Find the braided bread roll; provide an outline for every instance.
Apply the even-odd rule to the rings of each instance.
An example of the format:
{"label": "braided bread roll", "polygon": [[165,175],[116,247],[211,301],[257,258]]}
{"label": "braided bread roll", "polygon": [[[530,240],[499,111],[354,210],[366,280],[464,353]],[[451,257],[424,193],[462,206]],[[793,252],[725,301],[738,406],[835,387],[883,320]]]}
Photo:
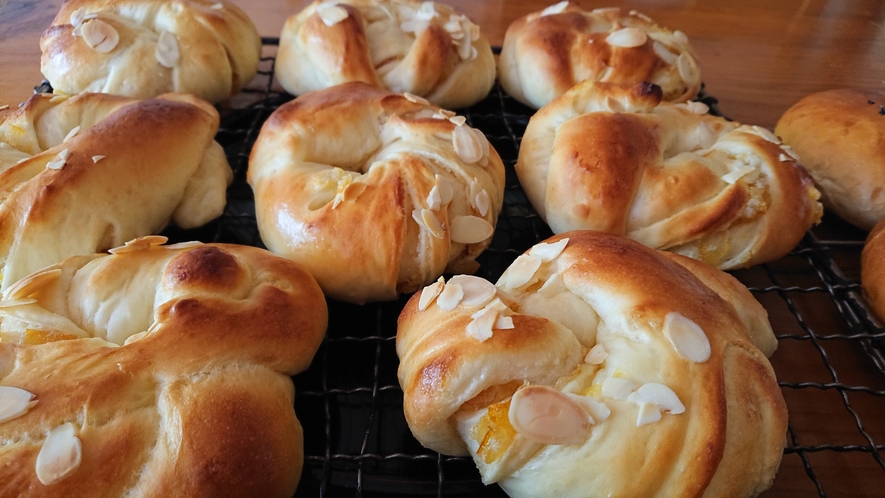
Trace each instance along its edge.
{"label": "braided bread roll", "polygon": [[769,131],[760,127],[742,125],[709,114],[704,103],[674,104],[663,102],[660,87],[645,83],[632,86],[587,82],[579,84],[540,110],[530,120],[523,137],[515,170],[531,203],[555,233],[576,229],[592,229],[625,235],[653,248],[678,252],[724,269],[735,269],[774,260],[788,253],[820,218],[823,212],[811,176],[798,164],[796,156]]}
{"label": "braided bread roll", "polygon": [[395,94],[357,82],[307,94],[278,108],[264,123],[251,153],[247,178],[255,193],[257,223],[262,240],[270,250],[304,265],[315,277],[328,297],[357,303],[395,299],[400,292],[410,293],[433,281],[445,271],[473,273],[478,267],[475,258],[489,245],[503,201],[504,169],[501,159],[481,132],[465,124],[465,118],[431,105],[419,97]]}
{"label": "braided bread roll", "polygon": [[399,318],[396,342],[406,418],[414,436],[426,447],[451,455],[471,454],[487,485],[496,482],[512,497],[659,496],[754,496],[770,486],[780,463],[787,425],[786,407],[768,359],[777,345],[764,310],[740,282],[708,265],[671,253],[654,251],[624,237],[592,231],[577,231],[555,236],[517,258],[495,286],[477,277],[459,276],[433,284],[411,298]]}
{"label": "braided bread roll", "polygon": [[143,99],[170,92],[190,93],[213,103],[221,102],[236,94],[256,75],[261,49],[261,40],[253,23],[235,4],[226,0],[67,0],[40,39],[41,71],[57,92],[72,94],[84,92],[103,92]]}
{"label": "braided bread roll", "polygon": [[635,84],[645,81],[660,85],[665,101],[684,102],[695,97],[701,87],[701,77],[695,54],[685,34],[679,30],[673,31],[659,26],[650,18],[633,10],[626,14],[619,8],[602,8],[586,11],[564,0],[539,12],[532,13],[513,22],[506,31],[498,66],[498,80],[505,91],[519,101],[538,109],[583,80],[627,84]]}
{"label": "braided bread roll", "polygon": [[74,255],[104,251],[133,238],[158,232],[171,222],[184,229],[203,225],[222,214],[232,173],[221,146],[213,140],[219,125],[219,114],[210,104],[185,94],[168,94],[144,102],[106,94],[83,94],[69,98],[44,94],[32,97],[21,107],[0,111],[0,267],[2,271],[2,290],[30,273]]}
{"label": "braided bread roll", "polygon": [[450,109],[466,107],[484,98],[489,92],[495,80],[495,61],[489,44],[477,25],[444,4],[414,0],[345,0],[327,1],[317,0],[287,20],[282,31],[275,72],[281,84],[288,92],[297,95],[347,82],[359,81],[399,93],[408,92],[422,97],[437,105]]}
{"label": "braided bread roll", "polygon": [[188,244],[160,247],[166,238],[154,236],[133,241],[107,255],[77,256],[29,276],[4,293],[0,311],[0,496],[105,497],[230,496],[291,497],[298,483],[303,459],[302,429],[293,409],[294,391],[290,376],[307,368],[322,339],[327,321],[326,301],[312,277],[296,265],[260,249],[243,246]]}

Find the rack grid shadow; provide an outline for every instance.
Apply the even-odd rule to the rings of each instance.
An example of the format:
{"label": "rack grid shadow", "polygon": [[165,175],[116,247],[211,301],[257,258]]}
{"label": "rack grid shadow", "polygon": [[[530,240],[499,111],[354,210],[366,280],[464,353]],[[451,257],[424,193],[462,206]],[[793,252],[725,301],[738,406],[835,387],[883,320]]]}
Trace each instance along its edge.
{"label": "rack grid shadow", "polygon": [[[828,216],[822,226],[809,232],[795,250],[779,261],[732,273],[747,285],[775,321],[790,325],[775,330],[780,346],[772,361],[791,414],[781,474],[804,474],[805,487],[791,491],[791,496],[840,495],[840,484],[849,479],[866,479],[885,490],[885,435],[881,421],[885,416],[885,332],[869,312],[860,292],[859,277],[836,260],[856,265],[865,235]],[[293,378],[296,386],[295,410],[305,430],[305,464],[296,497],[433,496],[489,497],[506,496],[497,486],[484,487],[470,457],[448,457],[425,449],[411,436],[402,411],[403,396],[396,377],[398,362],[395,351],[396,320],[408,297],[396,301],[359,306],[329,300],[330,321],[327,336],[309,370]],[[166,231],[172,241],[191,239],[263,246],[257,230],[252,192],[245,179],[249,153],[264,120],[278,107],[293,98],[273,83],[274,50],[279,40],[267,37],[259,75],[245,91],[246,105],[221,106],[222,126],[217,135],[236,174],[224,215],[198,231]],[[512,99],[496,85],[489,96],[478,104],[459,111],[475,127],[483,131],[503,159],[507,171],[504,206],[491,245],[481,257],[478,275],[494,281],[521,252],[553,234],[528,203],[514,172],[520,139],[533,111]],[[793,373],[797,363],[816,364],[819,371],[811,378],[797,378]],[[860,470],[856,476],[830,472],[830,462],[838,460]],[[835,358],[848,357],[870,375],[842,375],[847,366]],[[811,407],[825,407],[827,420],[810,420],[802,415]],[[839,425],[829,433],[839,434],[839,441],[820,437],[819,424]],[[719,114],[716,99],[702,92],[699,98]]]}

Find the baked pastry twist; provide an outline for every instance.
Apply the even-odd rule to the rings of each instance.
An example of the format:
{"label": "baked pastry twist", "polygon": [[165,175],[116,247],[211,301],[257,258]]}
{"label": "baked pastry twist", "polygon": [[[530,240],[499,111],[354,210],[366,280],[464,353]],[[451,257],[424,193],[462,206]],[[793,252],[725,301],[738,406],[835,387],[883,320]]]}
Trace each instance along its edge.
{"label": "baked pastry twist", "polygon": [[495,62],[489,43],[475,24],[446,5],[428,1],[406,0],[355,0],[325,1],[317,0],[286,21],[281,36],[275,72],[281,84],[288,92],[297,95],[347,82],[359,81],[400,93],[407,92],[420,96],[439,106],[450,109],[466,107],[484,98],[489,92],[495,80]]}
{"label": "baked pastry twist", "polygon": [[645,15],[632,11],[626,14],[616,7],[585,11],[577,5],[565,1],[515,20],[506,31],[498,67],[498,80],[505,91],[527,105],[538,109],[581,81],[597,81],[624,84],[633,84],[645,81],[657,84],[663,89],[663,100],[682,102],[695,98],[701,86],[701,77],[695,54],[685,34],[679,30],[673,31],[659,26]]}
{"label": "baked pastry twist", "polygon": [[486,484],[497,482],[511,497],[660,496],[752,496],[770,487],[781,460],[787,425],[786,406],[767,358],[777,346],[764,310],[740,282],[711,266],[671,253],[654,251],[624,237],[592,231],[577,231],[555,236],[518,257],[495,285],[475,277],[457,275],[444,284],[441,280],[411,297],[399,318],[396,343],[406,419],[413,434],[424,446],[449,455],[471,454]]}
{"label": "baked pastry twist", "polygon": [[261,48],[261,40],[253,23],[235,4],[226,0],[67,0],[40,40],[42,72],[57,92],[72,94],[84,92],[103,92],[143,99],[170,92],[191,93],[214,104],[234,95],[256,75]]}
{"label": "baked pastry twist", "polygon": [[431,105],[417,96],[395,94],[357,82],[307,94],[278,108],[263,125],[250,156],[248,180],[254,191],[258,227],[262,240],[270,250],[306,266],[329,297],[357,303],[395,299],[400,292],[414,292],[446,271],[473,273],[477,268],[476,257],[489,245],[503,201],[504,169],[501,159],[481,132],[465,124],[465,118]]}
{"label": "baked pastry twist", "polygon": [[835,89],[806,96],[785,112],[775,128],[775,133],[796,151],[803,166],[807,168],[821,192],[823,205],[848,222],[865,230],[871,230],[885,215],[885,96],[885,92],[868,90]]}
{"label": "baked pastry twist", "polygon": [[583,82],[539,110],[531,119],[522,139],[516,171],[530,202],[555,233],[576,229],[591,229],[626,235],[651,247],[677,252],[725,269],[745,267],[777,259],[788,253],[822,214],[819,193],[789,147],[782,145],[770,131],[756,126],[745,126],[708,114],[708,106],[699,102],[676,104],[661,102],[661,88],[651,84],[623,85]]}
{"label": "baked pastry twist", "polygon": [[30,273],[74,255],[104,251],[133,238],[158,232],[171,222],[184,229],[203,225],[222,213],[232,173],[221,146],[213,140],[219,125],[219,114],[210,104],[185,94],[170,94],[142,102],[108,94],[82,94],[71,98],[41,94],[30,98],[22,107],[0,111],[0,267],[2,271],[2,290]]}
{"label": "baked pastry twist", "polygon": [[297,265],[259,249],[245,246],[188,244],[160,247],[166,238],[153,236],[136,240],[105,255],[77,256],[27,277],[3,294],[0,310],[0,496],[104,497],[241,496],[291,497],[298,483],[303,459],[302,429],[293,409],[294,390],[289,376],[307,368],[322,339],[327,322],[326,301],[312,277]]}

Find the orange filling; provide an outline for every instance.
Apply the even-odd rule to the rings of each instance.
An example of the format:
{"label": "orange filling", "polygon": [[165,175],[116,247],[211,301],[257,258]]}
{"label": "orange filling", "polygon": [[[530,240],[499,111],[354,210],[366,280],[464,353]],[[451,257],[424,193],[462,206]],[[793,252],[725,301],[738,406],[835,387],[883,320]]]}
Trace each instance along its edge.
{"label": "orange filling", "polygon": [[77,339],[79,336],[62,332],[49,330],[43,330],[27,329],[22,335],[14,334],[0,334],[0,339],[4,342],[9,342],[24,345],[35,345],[64,340]]}
{"label": "orange filling", "polygon": [[511,445],[516,435],[515,429],[511,426],[508,415],[510,404],[510,398],[505,401],[490,405],[487,412],[471,430],[471,437],[479,443],[477,454],[486,464],[490,464],[501,457]]}

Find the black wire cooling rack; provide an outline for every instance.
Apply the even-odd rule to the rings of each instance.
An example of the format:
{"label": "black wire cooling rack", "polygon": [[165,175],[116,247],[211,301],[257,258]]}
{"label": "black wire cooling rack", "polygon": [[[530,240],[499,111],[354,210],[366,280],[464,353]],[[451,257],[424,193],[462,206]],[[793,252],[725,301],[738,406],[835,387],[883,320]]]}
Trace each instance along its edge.
{"label": "black wire cooling rack", "polygon": [[[791,415],[781,473],[808,476],[802,489],[780,489],[777,481],[767,496],[847,496],[844,484],[856,479],[871,483],[870,487],[885,492],[885,430],[885,355],[885,332],[867,311],[860,292],[857,263],[864,235],[831,218],[811,232],[791,254],[777,262],[735,272],[766,308],[773,322],[788,325],[776,330],[780,348],[772,359]],[[396,320],[408,296],[397,301],[359,306],[329,300],[330,321],[327,336],[309,370],[295,377],[296,411],[305,431],[305,462],[297,497],[456,496],[494,497],[506,495],[497,486],[484,487],[470,458],[443,456],[422,447],[410,434],[402,410],[402,393],[396,377],[398,362],[395,352]],[[266,39],[260,74],[236,101],[220,108],[223,123],[216,140],[223,145],[235,174],[226,211],[220,219],[196,231],[167,233],[172,240],[195,239],[262,246],[255,221],[252,191],[245,181],[248,155],[263,122],[275,108],[293,98],[273,83],[275,39]],[[483,131],[504,161],[507,171],[504,205],[492,243],[480,259],[479,275],[494,281],[521,252],[552,234],[528,203],[513,170],[519,143],[532,111],[495,87],[485,100],[459,113],[466,116],[469,124]],[[816,365],[811,378],[796,378],[796,364]],[[716,99],[702,93],[699,98],[717,112]],[[824,406],[825,419],[814,419],[805,414],[820,412]],[[829,438],[821,436],[821,427],[828,427]],[[856,476],[841,469],[856,469]]]}

